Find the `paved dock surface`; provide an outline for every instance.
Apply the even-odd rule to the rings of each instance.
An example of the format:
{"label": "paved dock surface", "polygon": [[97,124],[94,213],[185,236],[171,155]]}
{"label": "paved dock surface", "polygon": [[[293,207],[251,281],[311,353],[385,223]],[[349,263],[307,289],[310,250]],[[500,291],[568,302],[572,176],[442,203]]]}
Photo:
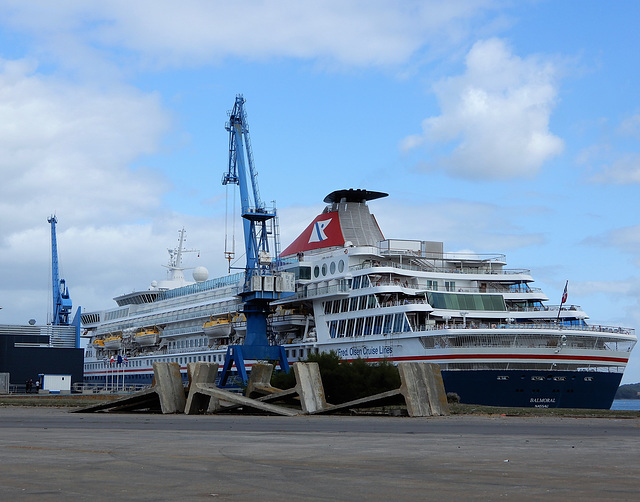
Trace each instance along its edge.
{"label": "paved dock surface", "polygon": [[431,418],[354,417],[319,416],[301,417],[148,415],[144,414],[74,414],[63,408],[0,407],[0,500],[76,501],[247,500],[273,501],[452,500],[638,500],[640,492],[640,419],[607,419],[458,416]]}

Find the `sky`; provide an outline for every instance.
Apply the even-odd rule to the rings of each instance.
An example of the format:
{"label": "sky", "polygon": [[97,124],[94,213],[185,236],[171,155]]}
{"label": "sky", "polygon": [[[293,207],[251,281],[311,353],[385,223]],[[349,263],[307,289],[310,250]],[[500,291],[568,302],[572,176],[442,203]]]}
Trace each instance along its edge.
{"label": "sky", "polygon": [[[68,285],[74,306],[90,311],[114,307],[113,298],[166,277],[167,249],[176,246],[179,229],[186,228],[188,248],[199,251],[185,255],[184,266],[206,266],[211,277],[225,275],[224,241],[243,247],[234,191],[220,183],[228,161],[227,115],[238,93],[244,95],[262,200],[277,205],[283,249],[324,209],[323,198],[336,189],[361,188],[389,193],[389,197],[369,203],[386,238],[444,241],[445,252],[506,253],[509,268],[527,268],[553,304],[559,304],[567,280],[569,303],[582,306],[594,324],[640,328],[640,32],[640,1],[553,0],[320,0],[316,2],[249,0],[239,3],[210,0],[106,0],[101,2],[0,0],[0,324],[45,323],[51,314],[51,256],[49,215],[56,214],[60,273]],[[622,383],[640,382],[640,348],[635,349]]]}

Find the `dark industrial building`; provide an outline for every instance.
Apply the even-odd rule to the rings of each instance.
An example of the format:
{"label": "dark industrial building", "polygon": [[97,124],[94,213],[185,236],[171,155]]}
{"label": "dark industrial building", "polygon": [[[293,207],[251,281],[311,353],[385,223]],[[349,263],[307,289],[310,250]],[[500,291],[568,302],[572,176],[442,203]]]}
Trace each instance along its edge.
{"label": "dark industrial building", "polygon": [[0,373],[9,373],[11,386],[17,385],[19,389],[23,388],[26,381],[31,379],[35,382],[39,374],[71,375],[72,383],[83,383],[83,348],[77,348],[79,337],[79,327],[75,325],[64,326],[8,325],[0,325]]}

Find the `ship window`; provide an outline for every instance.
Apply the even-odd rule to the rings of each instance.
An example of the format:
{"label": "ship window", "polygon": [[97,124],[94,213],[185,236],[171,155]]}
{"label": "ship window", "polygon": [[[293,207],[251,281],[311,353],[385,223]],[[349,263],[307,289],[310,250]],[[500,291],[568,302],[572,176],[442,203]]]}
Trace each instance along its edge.
{"label": "ship window", "polygon": [[399,314],[395,314],[394,331],[395,332],[399,332],[410,331],[409,325],[405,315],[402,313],[397,313]]}
{"label": "ship window", "polygon": [[310,280],[311,278],[311,267],[298,267],[294,270],[295,276],[296,274],[296,279],[306,280]]}
{"label": "ship window", "polygon": [[354,319],[348,319],[347,321],[346,336],[353,336]]}
{"label": "ship window", "polygon": [[374,334],[380,334],[382,331],[383,320],[384,316],[376,316],[375,319],[373,331]]}
{"label": "ship window", "polygon": [[322,265],[322,276],[326,276],[327,274],[327,267],[326,263]]}
{"label": "ship window", "polygon": [[431,306],[438,309],[461,310],[476,310],[499,311],[506,311],[506,309],[502,295],[488,294],[467,294],[436,292],[427,292],[427,300]]}
{"label": "ship window", "polygon": [[297,353],[296,349],[292,349],[292,357],[297,357]]}
{"label": "ship window", "polygon": [[455,281],[445,281],[445,290],[448,291],[455,291]]}
{"label": "ship window", "polygon": [[359,309],[362,310],[366,309],[367,307],[367,296],[362,296],[360,297],[359,298]]}
{"label": "ship window", "polygon": [[344,260],[340,260],[338,263],[338,270],[341,274],[343,272],[345,267],[345,263]]}
{"label": "ship window", "polygon": [[363,325],[363,318],[359,318],[356,320],[355,327],[355,331],[354,336],[360,336],[362,335]]}
{"label": "ship window", "polygon": [[349,310],[352,311],[356,311],[357,309],[357,305],[358,299],[357,297],[354,297],[350,298],[350,306]]}
{"label": "ship window", "polygon": [[377,303],[376,298],[374,295],[369,295],[368,298],[368,303],[367,308],[375,308],[377,307]]}
{"label": "ship window", "polygon": [[329,323],[329,331],[331,339],[336,337],[336,333],[337,321],[334,320]]}
{"label": "ship window", "polygon": [[340,312],[340,308],[341,302],[340,300],[336,300],[333,302],[333,306],[332,313],[338,313]]}
{"label": "ship window", "polygon": [[364,330],[364,335],[366,336],[371,334],[372,332],[373,321],[374,317],[367,317],[366,319],[365,317]]}
{"label": "ship window", "polygon": [[370,281],[368,276],[362,276],[361,285],[362,288],[370,287],[371,285]]}
{"label": "ship window", "polygon": [[319,277],[320,271],[319,266],[315,266],[314,269],[314,277],[317,278]]}
{"label": "ship window", "polygon": [[346,336],[345,335],[345,329],[346,321],[343,319],[339,321],[338,326],[337,336],[342,337]]}
{"label": "ship window", "polygon": [[335,262],[331,262],[330,267],[330,272],[331,274],[335,274],[336,270],[336,264]]}
{"label": "ship window", "polygon": [[383,330],[383,333],[389,333],[392,331],[393,319],[393,315],[386,315],[385,318]]}
{"label": "ship window", "polygon": [[359,289],[360,287],[360,283],[361,277],[359,276],[357,276],[353,278],[352,287],[352,289]]}
{"label": "ship window", "polygon": [[348,312],[349,299],[347,298],[341,300],[341,312]]}

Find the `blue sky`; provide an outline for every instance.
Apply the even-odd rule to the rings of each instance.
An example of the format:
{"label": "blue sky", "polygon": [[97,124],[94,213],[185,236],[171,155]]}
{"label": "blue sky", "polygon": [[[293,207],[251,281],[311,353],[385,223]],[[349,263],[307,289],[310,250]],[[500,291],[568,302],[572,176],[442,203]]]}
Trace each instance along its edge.
{"label": "blue sky", "polygon": [[[582,306],[595,324],[640,328],[640,202],[640,103],[639,2],[451,0],[447,1],[245,1],[240,4],[214,1],[58,2],[0,0],[0,229],[0,323],[45,322],[50,309],[50,257],[48,215],[57,214],[60,263],[75,305],[91,310],[112,307],[112,298],[163,278],[168,248],[175,245],[179,228],[187,228],[188,245],[201,251],[186,258],[186,265],[206,265],[212,277],[226,273],[223,252],[226,189],[220,183],[227,161],[226,115],[238,93],[244,94],[262,199],[277,202],[283,246],[287,246],[320,210],[325,194],[344,187],[386,191],[391,197],[370,203],[386,237],[445,241],[445,250],[506,253],[510,268],[527,268],[553,303],[559,303],[564,282],[569,280],[569,302]],[[636,350],[623,382],[640,382],[640,353]]]}

